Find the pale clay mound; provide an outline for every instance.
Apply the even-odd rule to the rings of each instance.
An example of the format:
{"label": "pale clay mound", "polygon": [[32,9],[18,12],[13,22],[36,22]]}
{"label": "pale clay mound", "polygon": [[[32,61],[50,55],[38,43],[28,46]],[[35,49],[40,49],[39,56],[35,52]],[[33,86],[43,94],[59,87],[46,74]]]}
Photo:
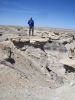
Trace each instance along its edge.
{"label": "pale clay mound", "polygon": [[[37,28],[36,27],[34,36],[28,36],[28,28],[23,27],[19,27],[11,26],[13,27],[7,26],[0,26],[0,100],[75,100],[75,55],[75,31],[71,30],[66,30],[60,29],[62,30],[56,29],[49,29]],[[11,55],[11,60],[10,57],[10,53]],[[11,54],[10,52],[11,49]]]}

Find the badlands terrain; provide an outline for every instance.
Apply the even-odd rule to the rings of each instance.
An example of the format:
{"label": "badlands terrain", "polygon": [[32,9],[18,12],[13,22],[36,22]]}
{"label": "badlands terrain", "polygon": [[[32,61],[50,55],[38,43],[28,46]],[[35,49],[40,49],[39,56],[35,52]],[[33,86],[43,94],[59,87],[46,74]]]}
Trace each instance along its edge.
{"label": "badlands terrain", "polygon": [[28,29],[27,27],[9,26],[0,26],[0,100],[75,100],[75,30],[47,28],[35,28],[34,36],[29,36],[28,33]]}

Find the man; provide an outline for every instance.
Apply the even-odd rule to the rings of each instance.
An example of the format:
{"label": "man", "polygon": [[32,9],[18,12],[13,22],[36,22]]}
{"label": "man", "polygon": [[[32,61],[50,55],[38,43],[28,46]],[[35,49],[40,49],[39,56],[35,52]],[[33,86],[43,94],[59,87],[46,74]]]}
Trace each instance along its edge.
{"label": "man", "polygon": [[34,34],[34,20],[31,18],[33,17],[31,17],[28,22],[29,28],[29,37],[31,34],[32,31],[32,37]]}

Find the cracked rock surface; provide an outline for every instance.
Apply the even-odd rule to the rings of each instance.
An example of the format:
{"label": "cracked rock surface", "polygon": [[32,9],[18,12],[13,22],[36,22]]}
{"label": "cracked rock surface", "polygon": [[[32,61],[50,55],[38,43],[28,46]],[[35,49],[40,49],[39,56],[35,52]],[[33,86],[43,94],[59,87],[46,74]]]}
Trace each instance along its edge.
{"label": "cracked rock surface", "polygon": [[28,32],[28,28],[24,27],[12,26],[0,26],[0,100],[75,100],[75,96],[74,98],[75,92],[75,31],[73,30],[59,29],[35,28],[35,32],[34,36],[30,36],[29,38]]}

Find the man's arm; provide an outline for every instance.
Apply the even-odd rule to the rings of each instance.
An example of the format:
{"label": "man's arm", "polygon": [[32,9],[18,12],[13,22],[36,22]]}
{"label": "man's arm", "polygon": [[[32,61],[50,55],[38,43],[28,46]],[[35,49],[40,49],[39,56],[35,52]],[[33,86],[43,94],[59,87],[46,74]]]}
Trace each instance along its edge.
{"label": "man's arm", "polygon": [[28,25],[30,22],[30,20],[28,20]]}

